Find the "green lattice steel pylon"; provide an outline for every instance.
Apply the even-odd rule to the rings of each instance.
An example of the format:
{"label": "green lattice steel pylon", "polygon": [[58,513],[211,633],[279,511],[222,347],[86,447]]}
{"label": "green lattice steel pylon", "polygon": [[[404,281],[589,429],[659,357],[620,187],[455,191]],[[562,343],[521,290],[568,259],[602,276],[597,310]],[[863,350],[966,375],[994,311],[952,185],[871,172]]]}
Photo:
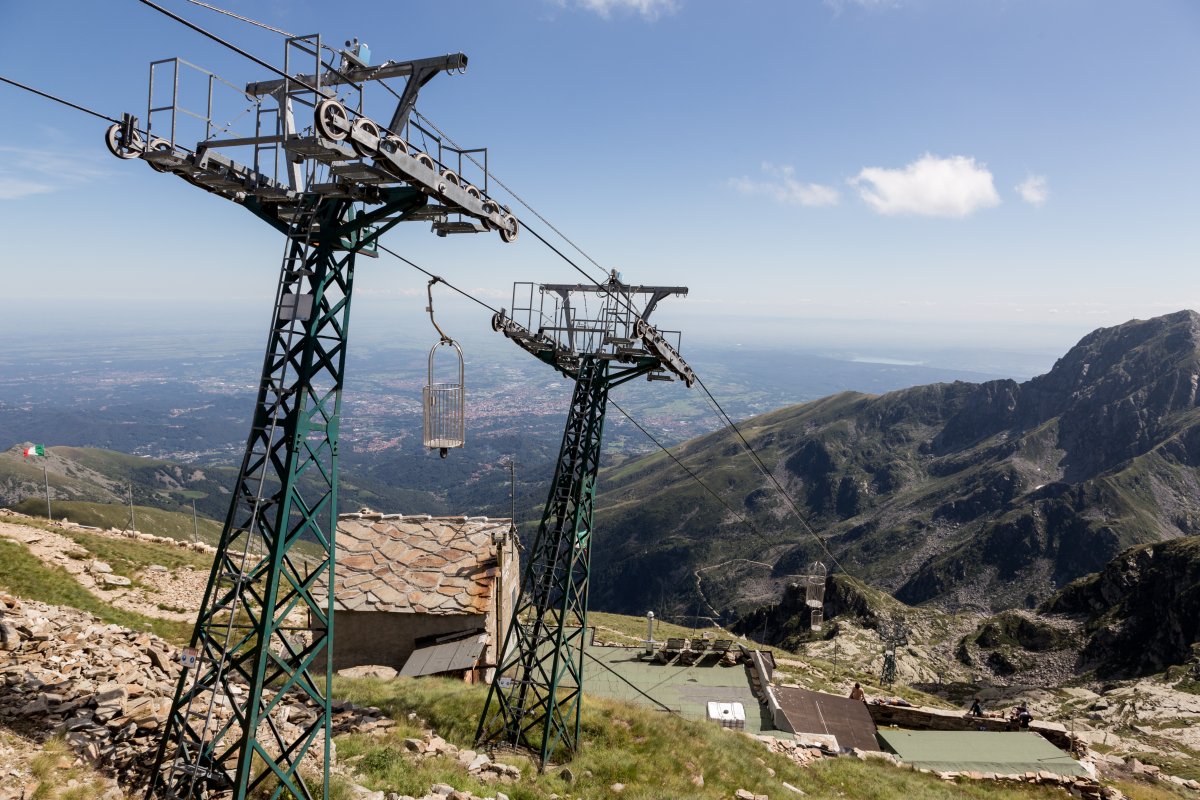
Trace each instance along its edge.
{"label": "green lattice steel pylon", "polygon": [[[403,220],[422,219],[440,236],[494,230],[506,243],[516,241],[520,226],[515,217],[488,194],[488,174],[473,154],[442,141],[410,119],[421,88],[440,72],[465,70],[468,58],[462,53],[369,65],[369,49],[357,41],[338,51],[314,35],[285,38],[283,69],[271,69],[279,76],[234,90],[239,122],[226,122],[222,92],[234,85],[178,58],[153,61],[144,126],[128,112],[105,132],[105,143],[115,157],[137,160],[248,209],[288,237],[254,417],[237,484],[162,739],[148,777],[147,800],[178,800],[220,792],[241,800],[250,794],[309,799],[328,795],[331,724],[332,594],[333,579],[337,501],[338,432],[355,254],[373,254],[379,236]],[[407,79],[387,127],[363,114],[363,85],[392,78]],[[320,778],[304,777],[300,762],[322,741],[324,754],[311,765]],[[464,159],[479,166],[478,186],[464,180]],[[410,141],[414,134],[437,149],[427,154]],[[296,545],[310,545],[302,560]],[[167,12],[203,34],[208,32]]]}
{"label": "green lattice steel pylon", "polygon": [[[637,377],[671,370],[690,384],[695,377],[673,349],[644,320],[633,308],[629,297],[640,291],[659,297],[687,290],[625,287],[615,276],[605,286],[544,287],[563,294],[564,325],[540,326],[537,334],[499,313],[492,325],[542,360],[574,379],[575,385],[553,481],[523,575],[522,592],[506,634],[499,662],[476,733],[476,743],[512,745],[537,752],[542,769],[559,753],[573,754],[579,747],[594,504],[605,414],[610,389]],[[589,322],[576,318],[567,299],[569,292],[598,291],[608,293],[596,320]],[[566,333],[570,346],[557,345],[543,333],[557,328]],[[588,332],[603,332],[589,345]],[[614,353],[614,343],[625,349]]]}
{"label": "green lattice steel pylon", "polygon": [[[332,614],[337,494],[337,444],[355,254],[426,201],[416,189],[396,189],[381,210],[356,217],[350,201],[305,194],[288,226],[289,245],[282,266],[269,339],[251,432],[191,643],[170,711],[149,782],[146,798],[188,798],[223,789],[239,800],[266,785],[270,797],[327,798],[331,734]],[[324,748],[312,778],[300,774],[301,761],[316,745]],[[284,699],[307,706],[307,713],[284,720]],[[368,223],[386,217],[384,224],[371,228]],[[304,556],[296,547],[306,542]]]}
{"label": "green lattice steel pylon", "polygon": [[[553,481],[522,581],[523,592],[501,652],[508,654],[497,671],[476,738],[524,746],[537,750],[544,765],[560,745],[574,752],[579,739],[580,707],[594,498],[605,412],[609,388],[607,363],[586,357],[579,370]],[[490,726],[484,727],[493,702],[498,707]]]}

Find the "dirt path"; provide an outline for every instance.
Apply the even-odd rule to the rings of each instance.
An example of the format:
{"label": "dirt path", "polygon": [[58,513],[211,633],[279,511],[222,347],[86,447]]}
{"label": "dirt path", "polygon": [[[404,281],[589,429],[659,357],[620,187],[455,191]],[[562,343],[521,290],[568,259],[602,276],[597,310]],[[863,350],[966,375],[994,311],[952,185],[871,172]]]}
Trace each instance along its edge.
{"label": "dirt path", "polygon": [[[206,573],[186,566],[171,570],[155,565],[148,566],[136,574],[134,586],[115,586],[107,584],[106,573],[94,570],[95,560],[87,550],[62,533],[28,526],[15,522],[0,520],[0,537],[23,544],[45,564],[65,569],[82,586],[110,605],[147,616],[180,621],[191,621],[195,618],[199,601],[203,596],[208,577]],[[125,538],[122,534],[86,528],[86,533],[118,539]],[[67,524],[64,529],[83,529]],[[185,543],[175,543],[181,547],[190,547]],[[161,543],[161,537],[155,537],[155,541]]]}

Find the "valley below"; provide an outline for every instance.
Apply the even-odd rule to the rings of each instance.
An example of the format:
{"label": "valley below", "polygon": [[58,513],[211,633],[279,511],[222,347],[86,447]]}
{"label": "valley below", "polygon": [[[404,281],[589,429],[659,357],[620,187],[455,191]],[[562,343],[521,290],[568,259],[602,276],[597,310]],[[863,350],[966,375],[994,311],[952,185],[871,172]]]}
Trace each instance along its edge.
{"label": "valley below", "polygon": [[[43,522],[8,511],[0,519],[1,589],[16,592],[1,598],[7,664],[0,673],[9,690],[0,698],[0,746],[10,778],[0,797],[18,799],[44,785],[37,797],[68,797],[73,789],[110,800],[130,797],[169,702],[179,645],[186,642],[206,577],[204,566],[214,551],[210,545],[143,533]],[[797,592],[791,589],[771,611],[790,634],[785,645],[741,640],[774,653],[776,683],[845,695],[854,682],[862,683],[871,701],[889,699],[946,713],[980,698],[986,713],[1003,716],[1019,702],[1027,702],[1036,719],[1058,724],[1073,737],[1106,786],[1131,798],[1189,797],[1200,785],[1200,659],[1139,677],[1104,679],[1076,670],[1086,625],[1081,619],[1019,611],[1002,618],[980,612],[945,613],[934,608],[911,608],[885,596],[831,579],[825,628],[816,633],[795,622]],[[1020,620],[1039,630],[1048,624],[1077,646],[1041,653],[1005,636],[1009,661],[1033,656],[1021,669],[1008,672],[987,658],[989,625],[1018,631]],[[385,741],[413,718],[395,720],[376,707],[342,703],[336,725],[339,747],[356,753],[364,736]],[[598,639],[610,645],[636,646],[644,620],[596,613]],[[904,625],[907,641],[897,649],[895,681],[882,684],[883,648],[878,629],[884,620]],[[549,796],[557,785],[542,778],[542,786],[501,782],[477,796]],[[464,779],[536,772],[526,760],[497,761],[493,772],[461,772]],[[348,788],[371,782],[350,760],[341,759],[335,773]],[[83,712],[52,714],[56,698],[101,698],[79,706]],[[799,785],[818,798],[838,796],[812,783],[826,768],[819,764],[802,768],[815,774]],[[426,725],[423,746],[459,749]],[[90,679],[78,684],[71,665],[80,663]],[[372,790],[347,788],[347,797],[372,797]],[[372,683],[363,684],[343,683],[347,693],[365,691]],[[872,779],[903,784],[906,779],[885,773]],[[62,604],[39,602],[39,593]],[[939,794],[918,788],[923,797]]]}

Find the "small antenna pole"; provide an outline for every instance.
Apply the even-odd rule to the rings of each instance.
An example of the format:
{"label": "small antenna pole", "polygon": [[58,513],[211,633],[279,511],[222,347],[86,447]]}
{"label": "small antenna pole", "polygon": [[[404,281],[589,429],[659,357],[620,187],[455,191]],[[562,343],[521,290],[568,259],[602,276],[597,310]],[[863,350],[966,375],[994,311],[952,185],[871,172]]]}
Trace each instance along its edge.
{"label": "small antenna pole", "polygon": [[515,521],[516,517],[515,512],[515,459],[510,458],[508,464],[510,475],[510,520],[515,531]]}

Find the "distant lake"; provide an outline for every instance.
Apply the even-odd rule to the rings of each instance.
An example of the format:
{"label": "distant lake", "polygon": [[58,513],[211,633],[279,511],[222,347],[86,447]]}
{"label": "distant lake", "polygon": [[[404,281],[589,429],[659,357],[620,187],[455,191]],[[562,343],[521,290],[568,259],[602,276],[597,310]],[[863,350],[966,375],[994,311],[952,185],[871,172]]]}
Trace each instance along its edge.
{"label": "distant lake", "polygon": [[926,363],[922,361],[906,360],[885,357],[867,356],[858,356],[849,360],[854,363],[865,363],[886,365],[907,366],[920,366]]}

